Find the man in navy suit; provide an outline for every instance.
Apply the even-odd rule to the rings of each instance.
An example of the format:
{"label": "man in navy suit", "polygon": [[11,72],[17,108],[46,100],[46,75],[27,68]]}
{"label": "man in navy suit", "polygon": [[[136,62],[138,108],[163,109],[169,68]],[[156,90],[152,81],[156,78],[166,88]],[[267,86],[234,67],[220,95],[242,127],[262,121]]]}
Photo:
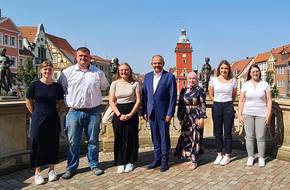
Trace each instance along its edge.
{"label": "man in navy suit", "polygon": [[176,85],[176,81],[174,75],[168,72],[163,69],[165,63],[164,58],[160,55],[156,55],[152,57],[152,63],[153,71],[146,74],[144,80],[142,91],[142,111],[144,119],[147,121],[149,120],[151,131],[152,140],[154,147],[154,162],[148,165],[148,169],[152,169],[161,166],[159,171],[163,172],[169,169],[168,163],[170,148],[170,142],[169,127],[171,120],[174,115],[176,103],[177,92]]}

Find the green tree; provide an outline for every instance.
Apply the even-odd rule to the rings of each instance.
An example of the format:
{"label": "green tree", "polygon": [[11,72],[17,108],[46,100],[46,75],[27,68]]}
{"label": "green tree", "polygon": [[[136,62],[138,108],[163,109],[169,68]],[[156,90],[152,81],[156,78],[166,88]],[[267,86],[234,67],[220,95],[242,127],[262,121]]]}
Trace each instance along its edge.
{"label": "green tree", "polygon": [[272,90],[272,97],[277,98],[279,95],[279,90],[278,90],[276,85],[275,84]]}
{"label": "green tree", "polygon": [[270,86],[272,86],[274,82],[273,76],[273,72],[271,71],[267,71],[266,74],[266,80]]}
{"label": "green tree", "polygon": [[17,71],[17,77],[18,81],[19,81],[25,86],[23,87],[28,87],[32,81],[36,80],[37,74],[33,65],[33,63],[32,59],[29,58],[25,60],[24,64],[18,64]]}
{"label": "green tree", "polygon": [[21,84],[21,86],[18,86],[17,90],[16,91],[17,95],[22,98],[25,98],[27,91],[28,87],[31,83],[33,81],[37,79],[37,74],[33,65],[33,63],[32,59],[28,58],[27,58],[24,63],[25,64],[18,64],[17,69],[17,79]]}

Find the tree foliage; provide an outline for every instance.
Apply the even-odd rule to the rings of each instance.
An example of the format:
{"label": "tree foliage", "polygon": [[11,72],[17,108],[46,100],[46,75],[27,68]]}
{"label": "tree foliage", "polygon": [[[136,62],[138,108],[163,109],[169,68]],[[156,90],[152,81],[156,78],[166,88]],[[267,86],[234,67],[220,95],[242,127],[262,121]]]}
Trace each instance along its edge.
{"label": "tree foliage", "polygon": [[32,81],[36,80],[37,76],[37,74],[33,65],[32,59],[29,58],[25,60],[24,64],[18,64],[17,71],[17,77],[18,81],[19,81],[26,87],[28,87]]}

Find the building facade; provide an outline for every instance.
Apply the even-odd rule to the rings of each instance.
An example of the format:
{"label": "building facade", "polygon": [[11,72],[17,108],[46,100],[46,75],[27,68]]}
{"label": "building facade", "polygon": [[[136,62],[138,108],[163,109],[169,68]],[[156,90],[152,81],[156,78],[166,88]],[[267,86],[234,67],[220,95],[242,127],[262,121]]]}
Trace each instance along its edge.
{"label": "building facade", "polygon": [[6,49],[6,56],[7,56],[12,60],[12,64],[10,67],[11,72],[16,72],[17,65],[19,62],[19,50],[22,49],[23,49],[23,40],[21,34],[21,33],[17,27],[11,19],[7,17],[1,17],[0,15],[0,47]]}
{"label": "building facade", "polygon": [[182,29],[181,32],[181,36],[180,36],[177,44],[175,49],[176,57],[176,67],[174,72],[176,77],[177,85],[177,87],[178,95],[182,88],[186,86],[187,74],[191,72],[192,72],[192,53],[193,51],[191,45],[187,36],[186,35],[186,30]]}

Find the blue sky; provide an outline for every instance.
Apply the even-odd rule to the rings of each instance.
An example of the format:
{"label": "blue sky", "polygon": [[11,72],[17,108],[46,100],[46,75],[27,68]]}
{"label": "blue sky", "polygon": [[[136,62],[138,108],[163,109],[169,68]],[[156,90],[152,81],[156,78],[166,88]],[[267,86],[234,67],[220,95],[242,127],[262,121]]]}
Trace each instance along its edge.
{"label": "blue sky", "polygon": [[0,7],[2,11],[2,16],[10,17],[18,26],[36,26],[42,22],[47,32],[67,39],[74,48],[85,45],[91,49],[92,53],[105,58],[119,57],[120,62],[128,62],[136,73],[144,73],[151,70],[150,63],[151,55],[160,54],[164,56],[166,61],[165,68],[175,66],[175,54],[174,50],[182,28],[185,28],[193,49],[193,69],[200,69],[206,57],[210,57],[212,66],[216,67],[221,59],[226,59],[230,62],[252,56],[279,46],[290,43],[290,1],[286,0],[205,0],[201,1],[193,0],[138,0],[89,0],[85,1],[57,0],[44,1],[32,0],[0,0]]}

